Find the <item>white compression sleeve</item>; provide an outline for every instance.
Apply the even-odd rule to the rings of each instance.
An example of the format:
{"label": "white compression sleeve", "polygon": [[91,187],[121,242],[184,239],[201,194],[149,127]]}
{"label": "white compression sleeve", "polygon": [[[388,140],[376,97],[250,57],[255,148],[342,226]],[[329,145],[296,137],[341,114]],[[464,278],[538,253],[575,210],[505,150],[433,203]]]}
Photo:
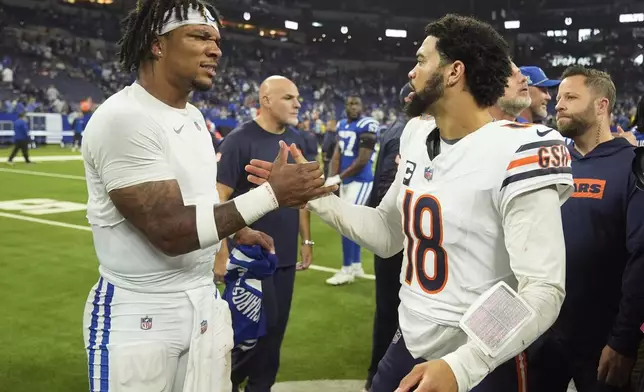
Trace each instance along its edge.
{"label": "white compression sleeve", "polygon": [[558,192],[553,188],[544,188],[516,196],[508,205],[503,218],[505,242],[510,258],[511,267],[518,281],[518,293],[536,313],[534,321],[521,326],[510,343],[495,357],[488,356],[471,340],[466,344],[442,358],[449,364],[457,380],[459,392],[468,391],[477,385],[488,374],[500,365],[519,354],[524,350],[553,324],[558,315],[565,296],[565,247]]}
{"label": "white compression sleeve", "polygon": [[308,208],[316,213],[328,224],[341,234],[383,258],[390,257],[402,250],[404,245],[404,234],[402,226],[402,218],[396,203],[402,184],[405,167],[402,165],[397,172],[395,180],[384,197],[379,206],[375,208],[351,204],[334,195],[329,195],[308,203]]}

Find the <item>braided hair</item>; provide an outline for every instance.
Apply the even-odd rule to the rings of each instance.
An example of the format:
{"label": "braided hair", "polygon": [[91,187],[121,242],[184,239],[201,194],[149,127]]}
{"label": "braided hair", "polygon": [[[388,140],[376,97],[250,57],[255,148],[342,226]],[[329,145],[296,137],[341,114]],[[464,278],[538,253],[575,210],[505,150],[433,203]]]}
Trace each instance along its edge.
{"label": "braided hair", "polygon": [[127,72],[138,72],[141,62],[153,58],[150,49],[159,29],[171,18],[171,11],[174,11],[178,20],[186,20],[190,6],[205,15],[206,9],[214,17],[217,24],[221,25],[221,16],[215,7],[202,0],[138,0],[136,9],[132,10],[123,21],[125,28],[123,36],[118,43],[120,47],[119,56],[122,67]]}

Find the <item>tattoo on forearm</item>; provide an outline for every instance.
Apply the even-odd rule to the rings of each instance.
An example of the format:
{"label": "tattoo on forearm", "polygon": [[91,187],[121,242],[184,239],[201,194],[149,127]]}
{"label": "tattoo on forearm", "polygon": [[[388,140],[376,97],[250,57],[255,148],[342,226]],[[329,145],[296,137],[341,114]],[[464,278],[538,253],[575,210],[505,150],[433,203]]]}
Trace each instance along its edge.
{"label": "tattoo on forearm", "polygon": [[176,255],[199,249],[199,243],[196,234],[196,220],[195,207],[185,207],[178,184],[175,180],[150,182],[112,191],[110,197],[118,210],[131,224],[144,233],[150,242],[167,254]]}
{"label": "tattoo on forearm", "polygon": [[[110,192],[110,197],[118,210],[130,223],[142,232],[151,243],[168,255],[178,255],[188,253],[200,248],[196,225],[196,206],[185,206],[178,183],[174,180],[144,183]],[[246,226],[234,203],[231,201],[213,206],[218,235],[221,240]]]}
{"label": "tattoo on forearm", "polygon": [[220,204],[214,207],[215,219],[217,226],[218,238],[223,239],[247,226],[241,214],[238,211],[233,200]]}

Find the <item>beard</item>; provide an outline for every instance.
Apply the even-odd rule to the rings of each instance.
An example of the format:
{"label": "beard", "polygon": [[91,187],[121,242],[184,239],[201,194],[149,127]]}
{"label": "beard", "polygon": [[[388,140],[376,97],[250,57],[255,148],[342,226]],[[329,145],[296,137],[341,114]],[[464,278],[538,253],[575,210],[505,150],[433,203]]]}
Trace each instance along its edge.
{"label": "beard", "polygon": [[558,130],[564,137],[573,138],[581,136],[594,126],[594,119],[595,117],[593,108],[590,104],[589,107],[581,113],[577,114],[569,114],[565,116],[566,122],[560,121],[560,118],[557,118],[557,126]]}
{"label": "beard", "polygon": [[501,97],[497,103],[503,112],[508,114],[514,117],[518,117],[521,112],[526,108],[530,107],[531,101],[531,97],[523,97],[508,99]]}
{"label": "beard", "polygon": [[411,101],[405,105],[404,112],[411,118],[420,116],[432,105],[442,97],[444,93],[444,77],[442,73],[436,71],[426,83],[422,90],[418,91],[414,90],[415,94],[413,96]]}

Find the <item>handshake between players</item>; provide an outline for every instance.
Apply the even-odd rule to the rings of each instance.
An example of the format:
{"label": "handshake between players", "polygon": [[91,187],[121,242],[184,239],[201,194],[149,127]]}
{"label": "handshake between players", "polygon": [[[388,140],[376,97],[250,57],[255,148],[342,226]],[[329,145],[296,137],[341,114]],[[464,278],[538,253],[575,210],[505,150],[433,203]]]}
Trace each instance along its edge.
{"label": "handshake between players", "polygon": [[[297,207],[304,206],[307,202],[338,190],[339,185],[335,184],[325,186],[323,173],[318,162],[308,162],[295,144],[288,145],[280,140],[280,152],[273,163],[254,159],[245,168],[248,173],[248,181],[256,185],[261,185],[268,182],[280,207]],[[289,153],[295,161],[295,164],[288,164]]]}

